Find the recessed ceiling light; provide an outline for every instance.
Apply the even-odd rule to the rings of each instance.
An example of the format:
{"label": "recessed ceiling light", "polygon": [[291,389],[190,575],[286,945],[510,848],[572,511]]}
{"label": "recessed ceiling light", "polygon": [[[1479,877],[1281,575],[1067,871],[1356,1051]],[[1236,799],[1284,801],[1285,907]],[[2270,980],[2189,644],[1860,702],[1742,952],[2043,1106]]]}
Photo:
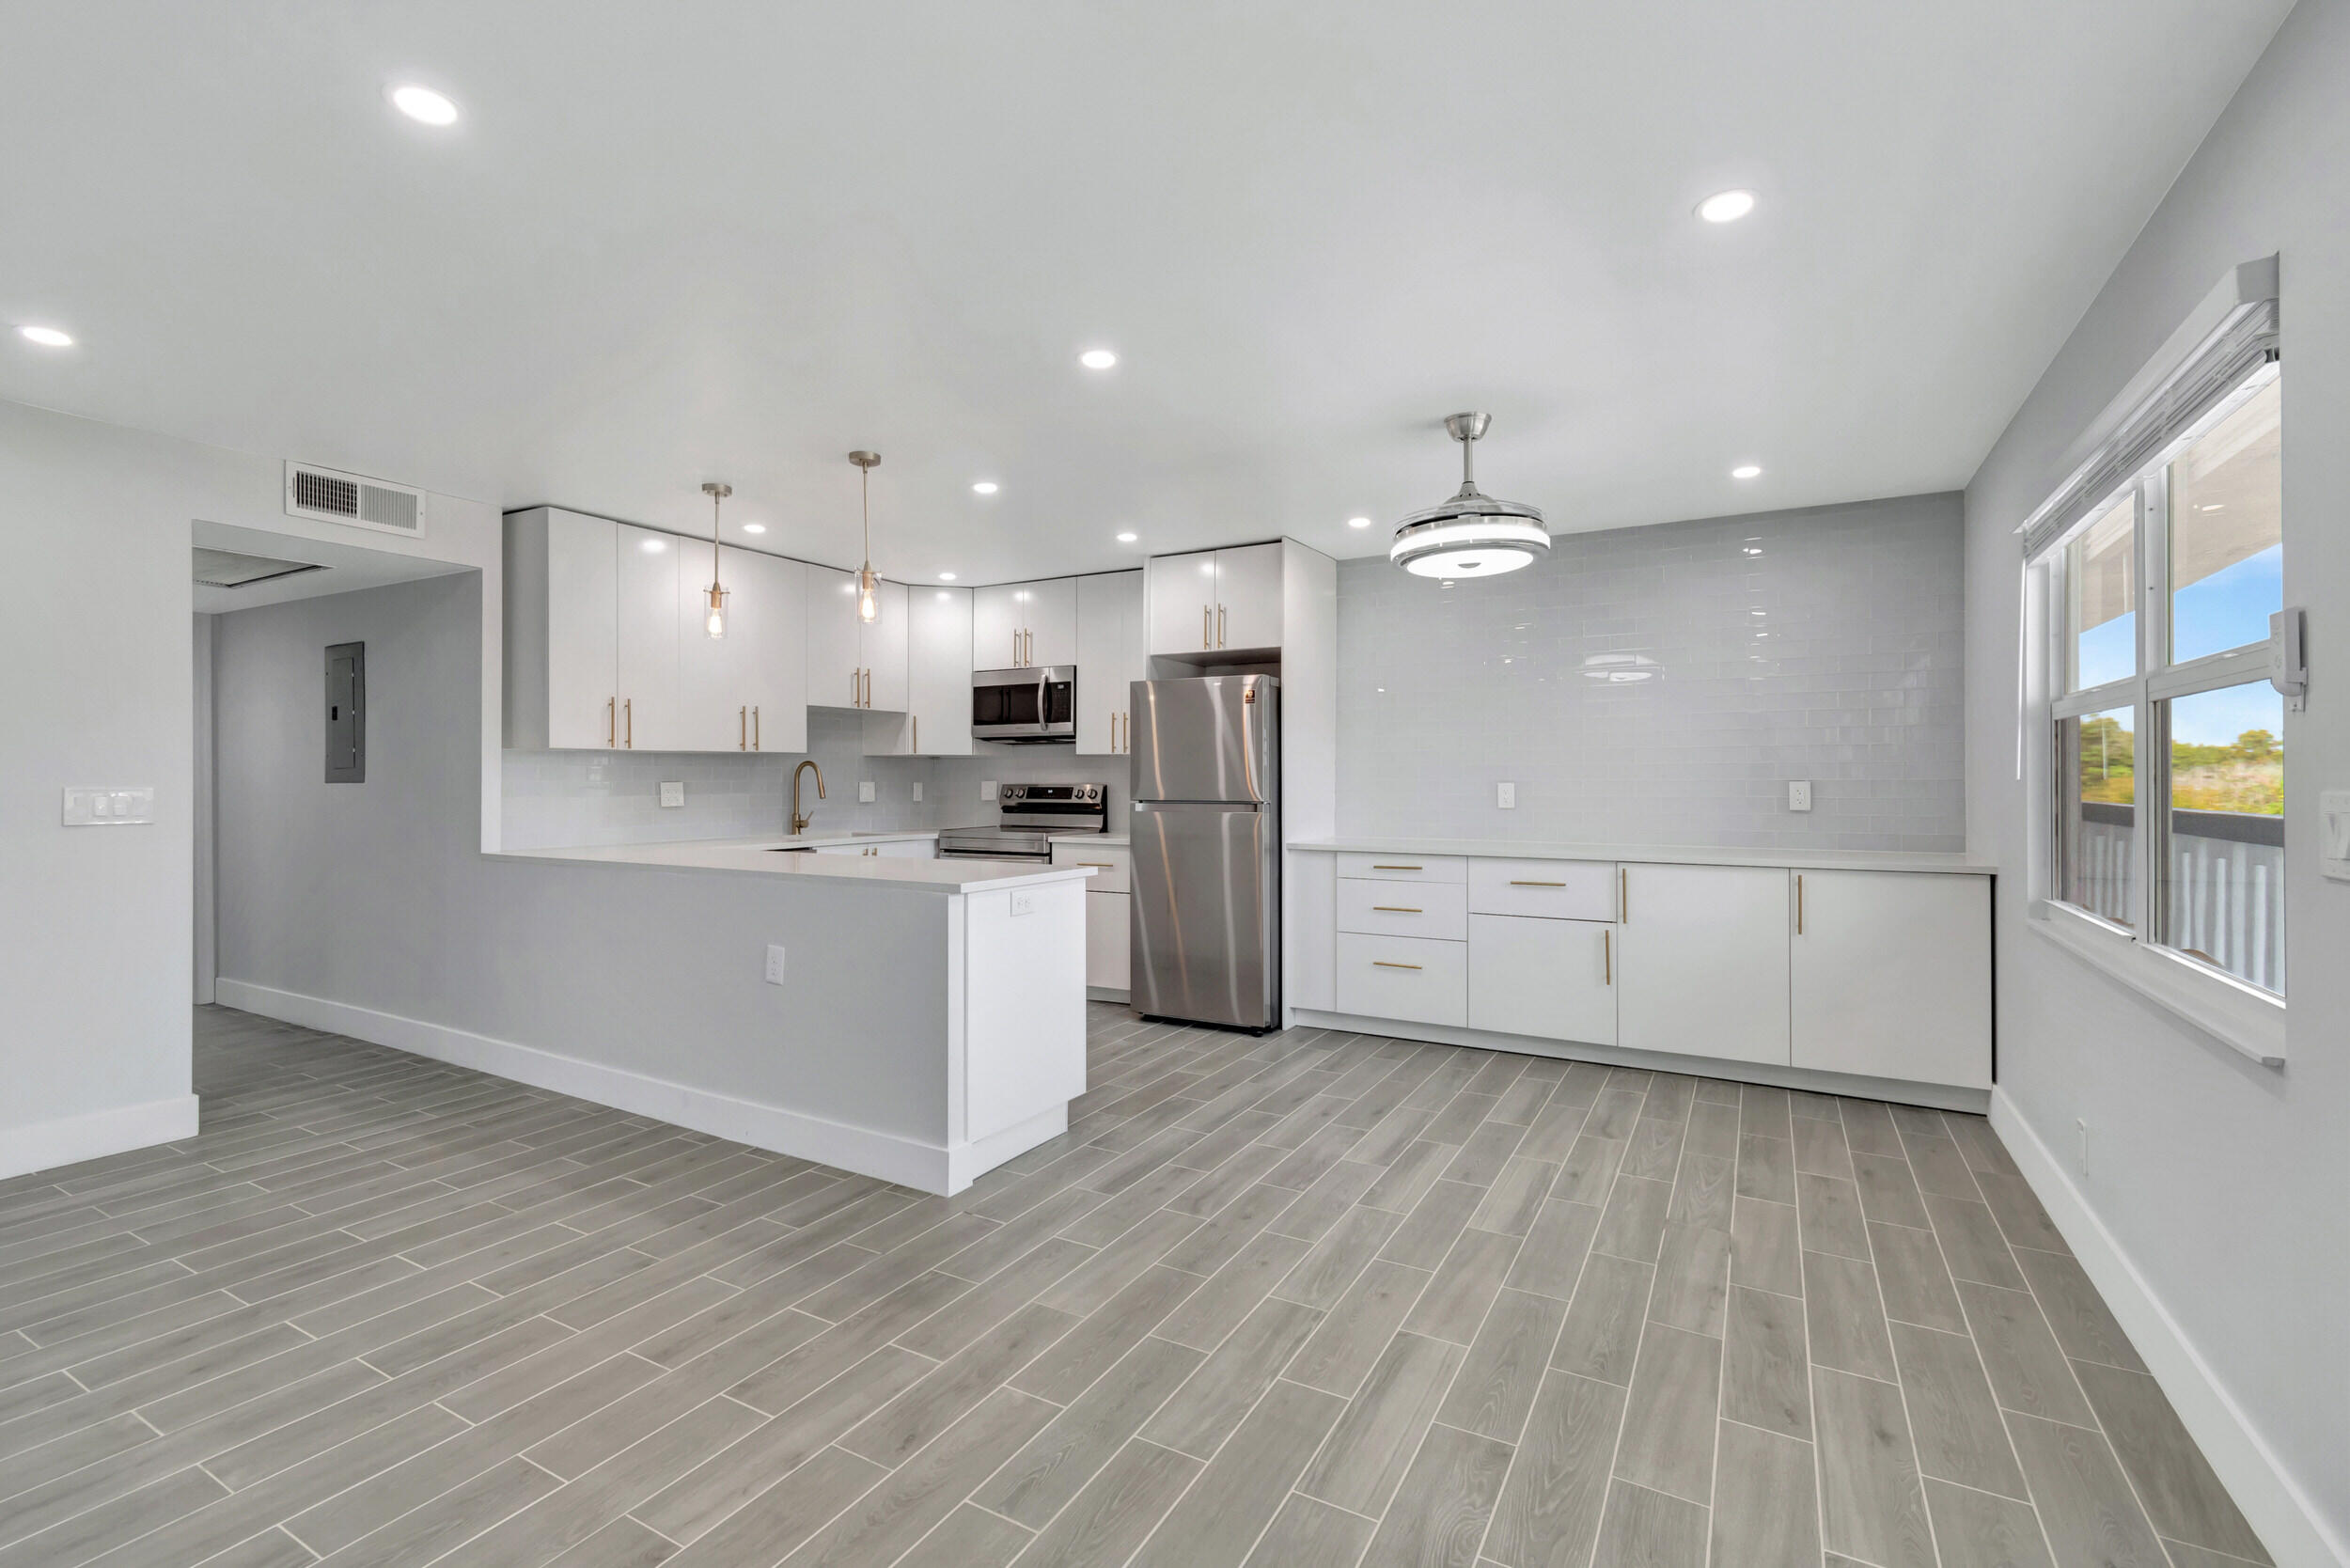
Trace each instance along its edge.
{"label": "recessed ceiling light", "polygon": [[1090,369],[1102,370],[1113,368],[1118,362],[1118,354],[1102,347],[1082,352],[1079,357],[1080,364]]}
{"label": "recessed ceiling light", "polygon": [[971,488],[975,494],[981,495],[993,495],[998,492],[999,487],[996,481],[981,480],[974,483]]}
{"label": "recessed ceiling light", "polygon": [[742,525],[743,532],[755,535],[763,534],[766,530],[766,525],[754,522]]}
{"label": "recessed ceiling light", "polygon": [[33,343],[46,347],[59,348],[72,346],[74,339],[70,335],[59,329],[41,325],[26,325],[19,328],[20,335]]}
{"label": "recessed ceiling light", "polygon": [[1704,221],[1716,224],[1725,224],[1743,218],[1754,210],[1757,201],[1753,192],[1743,189],[1734,189],[1712,195],[1698,205],[1697,213]]}
{"label": "recessed ceiling light", "polygon": [[1734,467],[1730,472],[1733,478],[1744,480],[1759,478],[1763,471],[1759,464],[1746,463]]}
{"label": "recessed ceiling light", "polygon": [[1348,526],[1358,529],[1367,528],[1371,525],[1371,519],[1366,516],[1355,516],[1348,519]]}
{"label": "recessed ceiling light", "polygon": [[1118,541],[1124,543],[1132,543],[1137,541],[1139,535],[1131,531],[1122,531],[1116,536]]}
{"label": "recessed ceiling light", "polygon": [[388,96],[393,105],[410,118],[430,126],[444,127],[453,124],[459,118],[459,109],[445,94],[416,84],[403,84],[390,88]]}
{"label": "recessed ceiling light", "polygon": [[947,582],[956,581],[957,574],[952,572],[943,572],[937,574],[940,581]]}
{"label": "recessed ceiling light", "polygon": [[667,547],[666,542],[659,539],[649,538],[640,542],[640,549],[646,554],[656,554],[664,552]]}
{"label": "recessed ceiling light", "polygon": [[2199,510],[2205,512],[2217,511],[2224,509],[2224,504],[2217,503],[2201,504]]}

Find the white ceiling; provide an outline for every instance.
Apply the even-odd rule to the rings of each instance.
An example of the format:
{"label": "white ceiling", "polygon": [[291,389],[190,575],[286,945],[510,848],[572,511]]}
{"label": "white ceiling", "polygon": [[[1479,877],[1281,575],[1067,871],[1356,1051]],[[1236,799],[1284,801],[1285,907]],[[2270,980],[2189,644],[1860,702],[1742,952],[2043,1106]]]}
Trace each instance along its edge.
{"label": "white ceiling", "polygon": [[193,608],[198,613],[220,614],[461,572],[473,569],[392,551],[219,524],[197,518],[191,525],[192,545],[284,561],[315,564],[323,570],[271,578],[235,588],[196,583],[193,587]]}
{"label": "white ceiling", "polygon": [[[1437,421],[1457,407],[1493,411],[1480,479],[1574,530],[1950,488],[1963,484],[2281,20],[2288,0],[1803,0],[1121,5],[1088,0],[854,5],[573,0],[321,5],[304,0],[19,0],[0,68],[0,321],[61,324],[81,341],[62,353],[0,340],[0,397],[516,506],[546,501],[688,530],[707,525],[702,478],[731,480],[730,519],[769,523],[765,546],[845,565],[856,560],[854,446],[877,447],[875,563],[892,575],[984,580],[1120,565],[1146,552],[1291,533],[1340,555],[1383,549],[1386,524],[1450,492],[1458,462]],[[467,118],[437,133],[393,115],[382,94],[394,78],[441,86]],[[1761,193],[1758,213],[1723,228],[1692,218],[1698,198],[1734,184]],[[1106,375],[1073,363],[1095,344],[1124,356]]]}

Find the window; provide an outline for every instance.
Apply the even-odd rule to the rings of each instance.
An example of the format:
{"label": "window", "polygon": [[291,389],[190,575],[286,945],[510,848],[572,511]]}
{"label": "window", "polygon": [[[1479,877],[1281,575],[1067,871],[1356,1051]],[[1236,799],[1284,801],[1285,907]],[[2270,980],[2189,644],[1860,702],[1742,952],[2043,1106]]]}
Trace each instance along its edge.
{"label": "window", "polygon": [[2283,704],[2264,670],[2272,614],[2281,607],[2280,375],[2268,359],[2037,557],[2051,593],[2050,703],[2053,897],[2129,937],[2279,996],[2284,993]]}

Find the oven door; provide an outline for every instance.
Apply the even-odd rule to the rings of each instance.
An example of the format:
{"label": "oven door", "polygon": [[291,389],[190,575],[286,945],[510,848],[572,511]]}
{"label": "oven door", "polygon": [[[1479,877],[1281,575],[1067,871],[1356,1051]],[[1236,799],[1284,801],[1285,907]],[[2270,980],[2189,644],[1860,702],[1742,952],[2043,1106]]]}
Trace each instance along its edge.
{"label": "oven door", "polygon": [[1043,735],[1046,706],[1045,672],[1035,668],[975,671],[972,689],[971,731],[975,738],[996,740],[1035,738]]}

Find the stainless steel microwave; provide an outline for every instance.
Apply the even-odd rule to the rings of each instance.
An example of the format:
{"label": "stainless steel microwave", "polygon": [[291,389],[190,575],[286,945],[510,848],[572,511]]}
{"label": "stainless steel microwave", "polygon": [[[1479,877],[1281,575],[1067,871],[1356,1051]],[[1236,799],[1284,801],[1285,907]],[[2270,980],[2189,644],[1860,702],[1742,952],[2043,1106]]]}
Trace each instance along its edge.
{"label": "stainless steel microwave", "polygon": [[1075,733],[1074,701],[1075,671],[1074,666],[1035,666],[973,672],[971,732],[975,739],[1028,744],[1073,744]]}

